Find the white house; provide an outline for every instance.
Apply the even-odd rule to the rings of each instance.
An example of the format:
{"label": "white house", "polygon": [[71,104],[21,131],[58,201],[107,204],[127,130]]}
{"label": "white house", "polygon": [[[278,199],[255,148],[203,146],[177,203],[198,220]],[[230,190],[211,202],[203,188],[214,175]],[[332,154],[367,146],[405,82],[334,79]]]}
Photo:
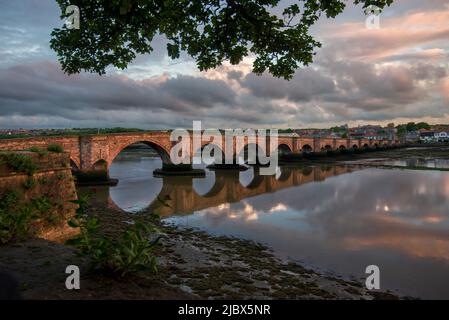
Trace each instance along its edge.
{"label": "white house", "polygon": [[435,137],[437,141],[441,142],[445,142],[449,141],[449,133],[444,131],[438,131],[440,132],[435,132]]}

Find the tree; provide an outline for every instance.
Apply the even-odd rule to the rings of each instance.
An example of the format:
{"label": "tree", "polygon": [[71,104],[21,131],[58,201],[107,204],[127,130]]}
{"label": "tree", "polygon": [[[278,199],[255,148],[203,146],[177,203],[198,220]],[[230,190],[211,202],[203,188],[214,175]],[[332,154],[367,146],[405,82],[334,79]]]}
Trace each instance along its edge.
{"label": "tree", "polygon": [[416,125],[418,130],[420,129],[424,129],[429,130],[431,129],[431,127],[428,123],[424,122],[420,122]]}
{"label": "tree", "polygon": [[336,126],[335,127],[331,127],[330,130],[332,132],[336,133],[340,133],[341,129],[340,127]]}
{"label": "tree", "polygon": [[399,125],[397,128],[397,133],[398,137],[402,138],[403,137],[405,136],[407,132],[406,125]]}
{"label": "tree", "polygon": [[407,122],[406,129],[408,132],[417,131],[418,129],[417,124],[416,126],[415,122],[409,122],[408,124]]}
{"label": "tree", "polygon": [[[100,74],[104,74],[107,67],[111,65],[123,69],[136,58],[137,54],[149,54],[153,50],[151,43],[155,35],[162,34],[168,39],[167,50],[169,56],[173,59],[179,58],[182,51],[194,58],[200,71],[220,66],[227,59],[232,64],[238,64],[248,55],[254,56],[253,72],[260,74],[266,71],[277,77],[292,78],[296,69],[312,62],[315,50],[322,45],[309,34],[309,30],[323,14],[329,18],[334,18],[344,10],[347,0],[300,0],[283,8],[282,15],[277,15],[272,12],[282,10],[279,0],[56,0],[62,11],[61,19],[69,16],[65,11],[68,5],[77,5],[81,12],[80,29],[57,28],[53,30],[50,45],[57,54],[63,70],[69,74],[78,73],[83,70]],[[372,5],[382,9],[395,0],[350,0],[357,4],[361,4],[365,10],[374,11]]]}

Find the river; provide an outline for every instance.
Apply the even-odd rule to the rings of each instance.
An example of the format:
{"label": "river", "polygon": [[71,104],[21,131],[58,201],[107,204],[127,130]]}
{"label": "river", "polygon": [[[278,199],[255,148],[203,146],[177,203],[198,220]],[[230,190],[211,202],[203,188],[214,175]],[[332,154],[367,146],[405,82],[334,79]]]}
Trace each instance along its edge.
{"label": "river", "polygon": [[381,289],[421,298],[449,299],[449,171],[422,170],[422,166],[448,168],[447,160],[428,159],[429,165],[419,162],[420,170],[399,169],[395,166],[409,165],[411,160],[407,159],[391,161],[393,169],[366,167],[358,165],[345,165],[319,166],[303,169],[279,168],[276,177],[259,176],[254,168],[242,172],[212,171],[206,169],[206,178],[156,178],[151,174],[154,169],[161,167],[161,160],[141,149],[123,151],[110,167],[110,177],[120,179],[116,187],[104,187],[102,192],[97,193],[109,198],[111,203],[126,211],[138,214],[143,209],[157,211],[166,222],[181,227],[194,227],[214,235],[234,236],[257,241],[267,245],[280,257],[296,261],[325,274],[338,275],[348,279],[363,279],[367,265],[378,265],[381,275]]}

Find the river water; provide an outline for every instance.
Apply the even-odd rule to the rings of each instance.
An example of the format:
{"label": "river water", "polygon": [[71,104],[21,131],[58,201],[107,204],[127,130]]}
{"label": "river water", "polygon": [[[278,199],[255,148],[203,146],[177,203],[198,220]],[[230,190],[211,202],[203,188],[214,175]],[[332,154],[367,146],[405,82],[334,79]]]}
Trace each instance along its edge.
{"label": "river water", "polygon": [[[449,171],[383,169],[343,165],[298,169],[279,168],[275,177],[262,176],[253,168],[243,172],[215,171],[206,170],[206,178],[156,178],[151,174],[154,169],[161,167],[161,160],[141,151],[124,151],[113,163],[110,169],[111,177],[119,179],[119,184],[97,193],[109,198],[110,204],[135,214],[144,209],[158,212],[166,222],[182,227],[191,227],[203,230],[215,235],[235,236],[260,242],[270,246],[278,256],[294,260],[319,271],[352,279],[363,279],[367,265],[378,265],[381,275],[381,289],[394,291],[407,295],[423,298],[449,299]],[[434,160],[429,166],[433,168],[440,162]],[[401,165],[400,161],[391,164]]]}

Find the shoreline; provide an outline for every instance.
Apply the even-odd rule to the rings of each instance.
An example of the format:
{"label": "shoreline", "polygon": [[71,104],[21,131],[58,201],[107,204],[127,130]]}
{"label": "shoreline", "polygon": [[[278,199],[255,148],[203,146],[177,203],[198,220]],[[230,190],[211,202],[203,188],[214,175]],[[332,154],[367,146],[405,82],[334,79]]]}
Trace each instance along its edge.
{"label": "shoreline", "polygon": [[[112,278],[87,270],[87,259],[76,256],[74,249],[65,245],[38,239],[31,239],[25,242],[3,246],[0,251],[0,269],[15,273],[19,281],[24,299],[160,299],[164,300],[229,299],[239,300],[254,299],[269,300],[274,299],[293,300],[297,299],[370,300],[379,299],[390,300],[402,299],[399,295],[391,292],[369,291],[360,283],[321,274],[292,261],[283,261],[275,256],[272,250],[265,246],[252,241],[223,236],[213,236],[201,231],[175,227],[162,222],[156,223],[162,234],[161,244],[154,253],[158,259],[158,274],[146,272],[120,279]],[[128,222],[137,216],[107,208],[91,207],[87,213],[100,217],[109,234],[121,232]],[[81,267],[81,290],[70,291],[65,289],[65,267],[71,263]],[[148,221],[143,212],[140,217]]]}

